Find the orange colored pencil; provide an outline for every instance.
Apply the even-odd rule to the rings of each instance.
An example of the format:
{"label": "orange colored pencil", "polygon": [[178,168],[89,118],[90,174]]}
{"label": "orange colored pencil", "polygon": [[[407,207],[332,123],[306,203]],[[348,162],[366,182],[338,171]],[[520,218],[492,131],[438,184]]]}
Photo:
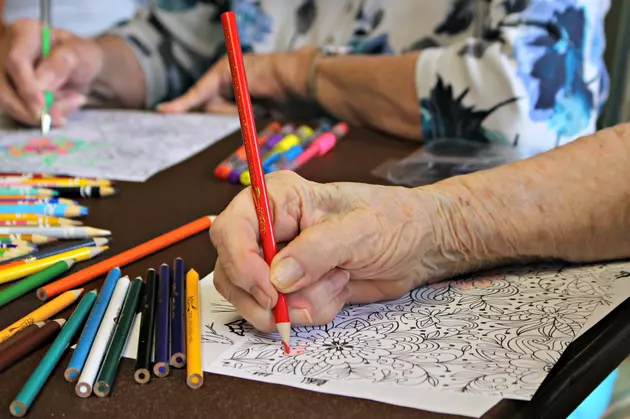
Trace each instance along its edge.
{"label": "orange colored pencil", "polygon": [[210,228],[215,216],[205,216],[196,220],[112,257],[68,276],[38,289],[36,294],[40,300],[45,301],[68,290],[75,288],[75,284],[84,284],[91,281],[117,267],[122,267],[158,251]]}

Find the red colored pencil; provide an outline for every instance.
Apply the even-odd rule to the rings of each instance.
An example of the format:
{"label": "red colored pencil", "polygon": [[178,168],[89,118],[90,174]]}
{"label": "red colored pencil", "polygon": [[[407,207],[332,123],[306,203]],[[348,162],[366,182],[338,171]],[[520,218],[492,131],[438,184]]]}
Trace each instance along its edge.
{"label": "red colored pencil", "polygon": [[[248,167],[252,182],[252,193],[258,219],[261,241],[265,260],[270,265],[277,252],[277,248],[264,174],[257,142],[257,134],[252,105],[249,92],[235,14],[231,12],[226,12],[221,15],[225,41],[240,122],[242,135],[247,158]],[[285,295],[279,292],[278,301],[274,309],[274,316],[277,329],[283,342],[286,353],[290,353],[290,320]]]}

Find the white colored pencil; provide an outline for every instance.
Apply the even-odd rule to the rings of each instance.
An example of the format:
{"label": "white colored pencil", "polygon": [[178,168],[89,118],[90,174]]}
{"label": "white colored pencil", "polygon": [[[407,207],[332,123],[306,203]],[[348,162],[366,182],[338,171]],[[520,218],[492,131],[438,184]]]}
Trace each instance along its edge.
{"label": "white colored pencil", "polygon": [[109,230],[98,229],[90,227],[47,227],[25,226],[11,226],[9,227],[0,227],[0,235],[21,234],[34,234],[61,239],[77,239],[112,235]]}
{"label": "white colored pencil", "polygon": [[86,398],[90,396],[92,392],[92,388],[108,346],[109,341],[113,332],[130,284],[130,280],[128,276],[119,278],[94,340],[87,359],[78,381],[75,387],[75,392],[79,397]]}

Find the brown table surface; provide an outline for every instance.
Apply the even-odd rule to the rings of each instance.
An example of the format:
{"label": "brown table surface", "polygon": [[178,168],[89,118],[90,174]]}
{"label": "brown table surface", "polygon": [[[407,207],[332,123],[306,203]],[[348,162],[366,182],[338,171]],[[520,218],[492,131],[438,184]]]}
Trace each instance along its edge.
{"label": "brown table surface", "polygon": [[[27,417],[36,418],[74,418],[107,419],[120,417],[147,418],[255,418],[259,417],[322,418],[332,417],[355,418],[456,418],[452,416],[410,409],[364,400],[323,394],[287,387],[216,375],[206,374],[204,386],[195,391],[186,388],[184,370],[176,370],[164,379],[154,379],[146,386],[136,385],[132,378],[134,361],[123,358],[111,397],[82,399],[75,396],[74,386],[64,381],[63,371],[71,355],[66,353],[34,403]],[[85,224],[112,230],[115,237],[108,255],[120,252],[201,216],[220,212],[242,188],[217,180],[212,174],[213,168],[239,145],[240,135],[234,134],[189,160],[157,175],[145,183],[120,183],[120,195],[112,198],[86,201],[90,211]],[[483,418],[565,418],[630,351],[628,323],[622,320],[630,317],[630,306],[624,304],[569,347],[534,399],[528,403],[504,400],[487,413]],[[384,183],[369,172],[388,158],[402,158],[414,149],[414,145],[360,129],[354,129],[328,156],[309,163],[300,172],[303,176],[320,182],[341,181]],[[203,275],[212,271],[216,255],[206,233],[190,239],[126,267],[123,271],[132,277],[144,274],[147,269],[181,256],[185,258],[187,266],[194,267]],[[0,418],[9,417],[8,407],[43,355],[44,350],[39,350],[0,375]],[[33,293],[0,309],[0,327],[4,327],[31,311],[40,304]],[[88,290],[103,283],[100,279],[88,285]]]}

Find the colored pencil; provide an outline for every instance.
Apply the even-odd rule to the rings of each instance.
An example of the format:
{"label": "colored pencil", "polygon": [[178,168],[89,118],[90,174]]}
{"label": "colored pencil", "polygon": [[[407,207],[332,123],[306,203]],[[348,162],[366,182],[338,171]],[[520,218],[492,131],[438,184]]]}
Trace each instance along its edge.
{"label": "colored pencil", "polygon": [[18,257],[4,262],[0,262],[0,270],[7,268],[8,264],[17,262],[24,263],[29,263],[33,261],[56,255],[73,250],[85,247],[101,247],[106,245],[111,241],[109,238],[101,237],[88,239],[65,243],[39,251],[27,256]]}
{"label": "colored pencil", "polygon": [[30,254],[37,250],[33,247],[23,246],[25,247],[19,247],[11,249],[0,249],[0,262],[10,260],[14,258]]}
{"label": "colored pencil", "polygon": [[52,316],[69,306],[76,301],[83,291],[83,289],[79,289],[77,290],[68,291],[50,302],[45,304],[12,324],[8,327],[0,331],[0,342],[3,342],[19,331],[23,329],[32,323],[48,320]]}
{"label": "colored pencil", "polygon": [[44,187],[49,188],[52,186],[111,186],[111,181],[103,179],[94,179],[72,178],[56,178],[26,179],[20,179],[12,182],[10,178],[4,180],[0,180],[0,186],[7,186],[5,185],[15,186],[11,183],[16,183],[18,187],[23,186],[31,185],[34,187]]}
{"label": "colored pencil", "polygon": [[158,293],[157,316],[155,343],[155,363],[153,369],[154,374],[158,377],[166,377],[169,373],[169,358],[170,352],[169,339],[170,329],[169,325],[170,315],[170,268],[167,264],[160,265],[158,284]]}
{"label": "colored pencil", "polygon": [[[225,12],[221,16],[227,52],[237,105],[243,139],[246,150],[249,171],[252,179],[252,193],[257,215],[264,257],[269,266],[277,252],[277,248],[266,185],[259,152],[256,141],[256,129],[252,105],[250,98],[235,14],[231,12]],[[278,301],[274,308],[275,323],[287,353],[290,351],[290,321],[286,299],[284,293],[278,293]]]}
{"label": "colored pencil", "polygon": [[37,198],[15,197],[8,197],[0,196],[0,205],[4,206],[9,205],[40,205],[42,204],[57,205],[61,204],[66,205],[78,205],[78,202],[64,198]]}
{"label": "colored pencil", "polygon": [[112,336],[130,284],[129,276],[123,276],[117,282],[114,291],[102,320],[78,381],[75,387],[75,391],[78,396],[84,398],[89,397],[92,392],[92,388]]}
{"label": "colored pencil", "polygon": [[141,322],[138,340],[137,360],[135,368],[134,378],[137,383],[142,384],[147,384],[150,380],[151,374],[150,369],[154,343],[157,297],[157,286],[158,288],[156,273],[154,269],[148,269],[141,306]]}
{"label": "colored pencil", "polygon": [[55,337],[65,323],[65,319],[57,319],[46,323],[43,327],[34,329],[34,332],[22,338],[13,345],[4,351],[0,352],[0,372],[6,369],[35,350],[47,343]]}
{"label": "colored pencil", "polygon": [[39,179],[46,178],[55,177],[54,175],[50,174],[45,174],[37,173],[39,174],[27,173],[15,173],[4,172],[0,173],[0,178],[14,178],[16,177],[34,179]]}
{"label": "colored pencil", "polygon": [[171,331],[170,335],[171,349],[170,365],[177,368],[182,368],[186,363],[186,333],[185,328],[186,324],[185,315],[185,268],[183,259],[178,258],[174,261],[171,297],[171,317],[170,321]]}
{"label": "colored pencil", "polygon": [[53,237],[59,239],[82,239],[90,237],[98,237],[111,235],[111,231],[89,227],[77,227],[73,226],[59,227],[49,227],[45,228],[37,227],[0,227],[0,234],[8,235],[13,234],[38,234],[49,237]]}
{"label": "colored pencil", "polygon": [[124,302],[119,319],[105,357],[94,386],[94,393],[100,397],[105,397],[110,394],[123,351],[136,315],[140,297],[144,284],[142,278],[136,278],[132,282]]}
{"label": "colored pencil", "polygon": [[75,263],[73,259],[66,259],[55,263],[44,269],[31,275],[24,279],[4,289],[0,290],[0,308],[12,301],[22,296],[28,292],[50,281],[54,278],[68,271]]}
{"label": "colored pencil", "polygon": [[10,267],[0,270],[0,284],[8,282],[25,277],[41,270],[61,260],[73,258],[76,261],[83,261],[99,255],[109,247],[103,246],[101,247],[84,247],[41,259],[36,260],[32,262]]}
{"label": "colored pencil", "polygon": [[46,227],[57,227],[61,225],[57,224],[51,224],[43,222],[25,221],[0,221],[0,226],[22,226],[41,227],[39,228]]}
{"label": "colored pencil", "polygon": [[37,196],[46,197],[53,197],[58,196],[58,192],[52,189],[29,187],[0,187],[0,196],[10,195],[14,196],[19,195]]}
{"label": "colored pencil", "polygon": [[121,270],[115,267],[108,275],[101,289],[101,291],[94,305],[64,374],[65,379],[69,382],[73,382],[77,381],[85,364],[97,332],[99,328],[104,315],[117,283],[121,276]]}
{"label": "colored pencil", "polygon": [[13,415],[19,417],[24,416],[30,407],[33,401],[49,377],[52,371],[69,345],[72,339],[79,329],[95,301],[97,294],[96,289],[87,293],[82,299],[43,358],[22,389],[11,404],[10,409]]}
{"label": "colored pencil", "polygon": [[39,321],[41,322],[36,322],[28,326],[20,331],[16,333],[10,338],[0,343],[0,353],[4,351],[24,337],[26,337],[40,328],[44,326],[48,322],[44,321]]}
{"label": "colored pencil", "polygon": [[40,300],[44,301],[74,287],[78,284],[84,284],[102,275],[115,267],[122,267],[133,262],[201,232],[209,228],[215,216],[204,216],[194,221],[126,251],[89,267],[43,287],[37,291],[37,295]]}
{"label": "colored pencil", "polygon": [[52,216],[73,218],[75,217],[88,215],[88,211],[86,207],[71,205],[66,205],[62,204],[58,205],[36,204],[38,205],[0,205],[0,214],[26,213]]}
{"label": "colored pencil", "polygon": [[187,383],[190,388],[197,389],[203,385],[202,355],[201,352],[201,334],[199,302],[199,275],[193,268],[186,274],[186,319],[187,341]]}
{"label": "colored pencil", "polygon": [[37,234],[26,234],[22,235],[16,234],[12,234],[8,235],[0,235],[0,241],[9,241],[9,242],[18,240],[19,241],[23,241],[30,242],[34,244],[44,244],[51,243],[57,241],[57,239],[52,237],[48,237]]}
{"label": "colored pencil", "polygon": [[59,217],[48,216],[44,216],[36,214],[0,214],[0,221],[4,222],[11,221],[26,221],[35,223],[35,225],[43,224],[64,226],[65,225],[80,225],[83,223],[81,221],[68,219]]}
{"label": "colored pencil", "polygon": [[116,189],[112,187],[108,186],[104,186],[100,187],[96,186],[82,186],[78,187],[55,187],[54,191],[61,197],[70,198],[98,198],[111,196],[116,194]]}

